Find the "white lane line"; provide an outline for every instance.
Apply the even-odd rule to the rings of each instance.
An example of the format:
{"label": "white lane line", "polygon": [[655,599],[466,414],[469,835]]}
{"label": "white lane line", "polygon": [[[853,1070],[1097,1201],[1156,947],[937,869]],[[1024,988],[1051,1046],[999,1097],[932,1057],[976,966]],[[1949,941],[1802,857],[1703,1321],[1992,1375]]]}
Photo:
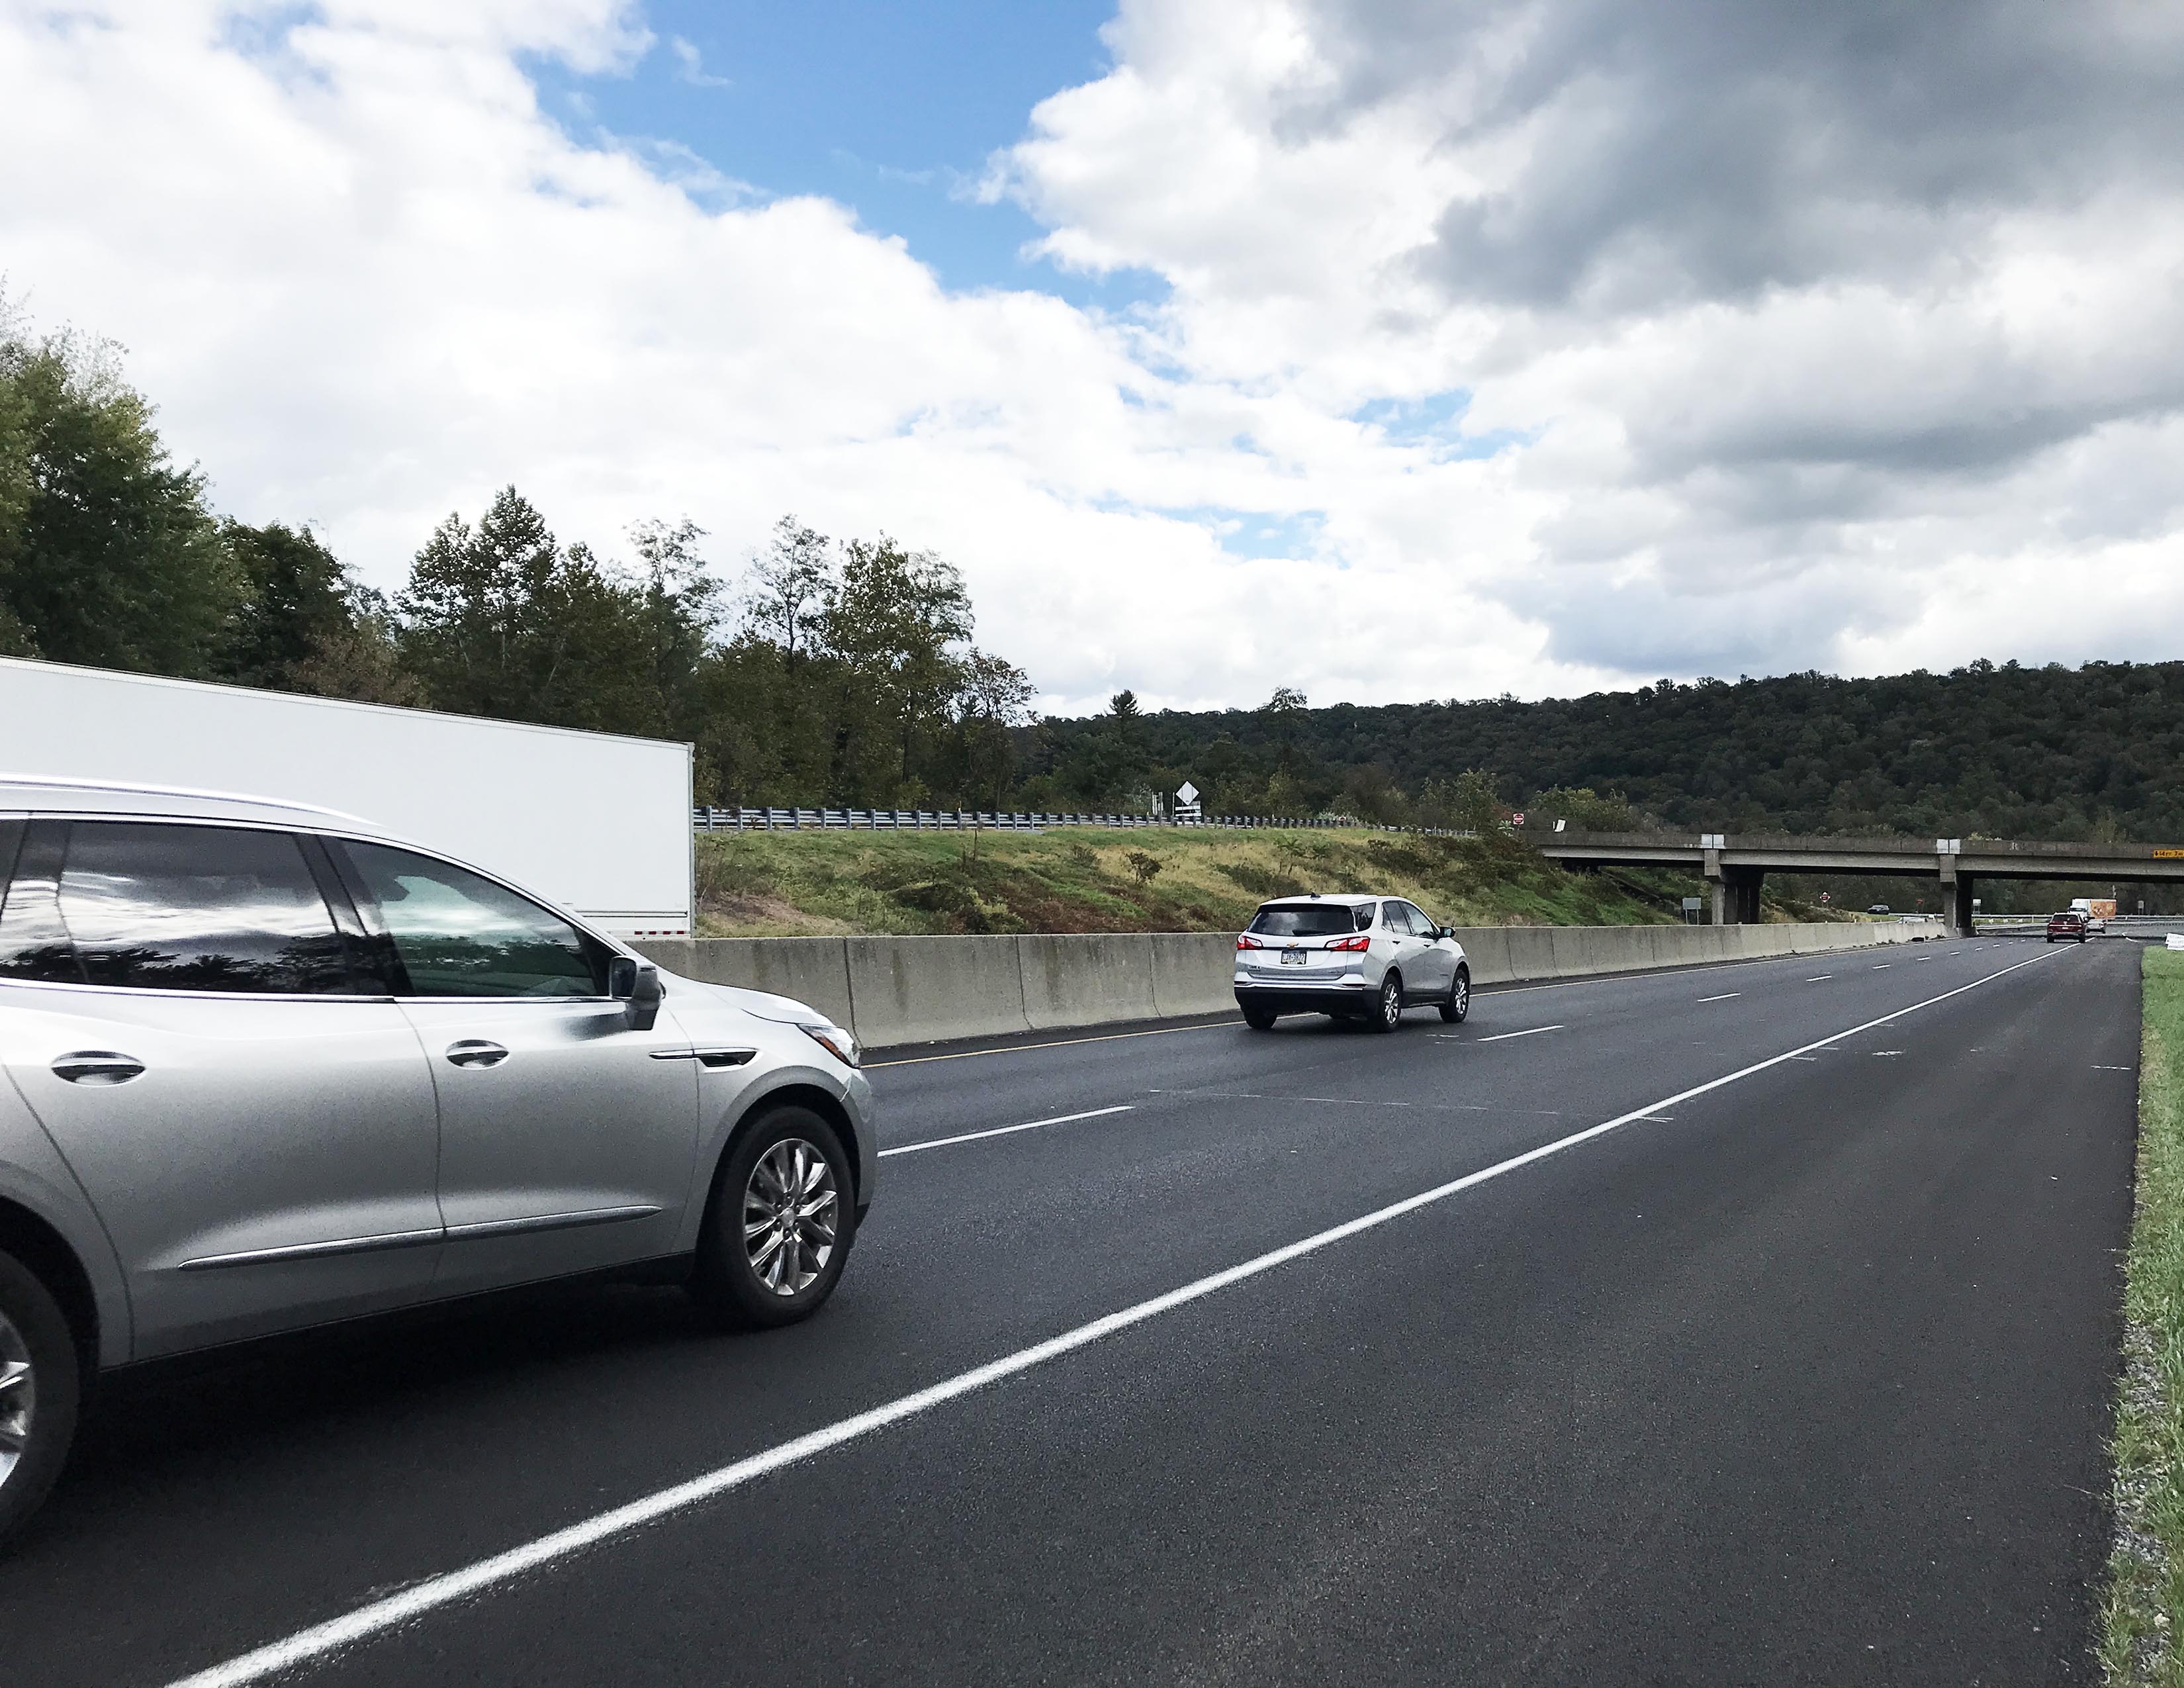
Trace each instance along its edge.
{"label": "white lane line", "polygon": [[2092,1070],[2128,1072],[2135,1070],[2130,1066],[2095,1065]]}
{"label": "white lane line", "polygon": [[1479,1044],[1484,1044],[1524,1037],[1563,1029],[1563,1026],[1557,1024],[1487,1036],[1471,1040]]}
{"label": "white lane line", "polygon": [[1698,1005],[1730,1000],[1741,994],[1737,992],[1731,992],[1696,1000]]}
{"label": "white lane line", "polygon": [[1884,970],[1893,965],[1889,963],[1874,964],[1874,970]]}
{"label": "white lane line", "polygon": [[1271,1251],[878,1406],[457,1569],[424,1579],[354,1609],[175,1682],[170,1688],[242,1688],[332,1654],[441,1609],[888,1428],[1463,1192],[1794,1059],[1880,1027],[2052,957],[2051,950],[1933,997],[1691,1088]]}
{"label": "white lane line", "polygon": [[1810,978],[1804,981],[1808,983],[1822,982],[1831,979],[1835,975],[1819,975]]}
{"label": "white lane line", "polygon": [[926,1140],[879,1150],[879,1159],[1010,1134],[1046,1127],[1129,1111],[1135,1105],[1121,1105],[1056,1117],[1010,1126],[963,1134],[937,1139]]}

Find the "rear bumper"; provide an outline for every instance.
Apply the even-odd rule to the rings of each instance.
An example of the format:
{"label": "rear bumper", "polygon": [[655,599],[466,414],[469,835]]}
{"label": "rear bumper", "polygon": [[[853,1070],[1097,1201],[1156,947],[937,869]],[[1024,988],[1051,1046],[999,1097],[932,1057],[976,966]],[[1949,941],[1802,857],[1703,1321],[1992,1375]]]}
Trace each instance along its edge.
{"label": "rear bumper", "polygon": [[1376,991],[1362,982],[1347,985],[1318,985],[1288,987],[1234,987],[1234,997],[1240,1008],[1281,1013],[1367,1013],[1375,1007]]}

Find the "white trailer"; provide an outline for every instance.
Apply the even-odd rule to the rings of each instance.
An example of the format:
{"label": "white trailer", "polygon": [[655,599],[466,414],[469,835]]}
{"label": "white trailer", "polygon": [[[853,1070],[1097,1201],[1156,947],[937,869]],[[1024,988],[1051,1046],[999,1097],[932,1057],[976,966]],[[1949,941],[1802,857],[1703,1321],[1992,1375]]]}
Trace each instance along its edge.
{"label": "white trailer", "polygon": [[11,659],[0,659],[0,773],[138,783],[301,802],[347,812],[503,875],[620,936],[685,936],[695,930],[690,745]]}

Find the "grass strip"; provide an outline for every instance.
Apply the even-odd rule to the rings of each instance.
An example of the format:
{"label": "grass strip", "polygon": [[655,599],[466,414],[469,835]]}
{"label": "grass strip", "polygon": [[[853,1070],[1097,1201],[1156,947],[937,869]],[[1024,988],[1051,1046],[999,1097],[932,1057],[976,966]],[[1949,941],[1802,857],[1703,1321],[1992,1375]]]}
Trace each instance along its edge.
{"label": "grass strip", "polygon": [[2124,1356],[2114,1444],[2115,1530],[2098,1647],[2105,1680],[2117,1688],[2184,1688],[2184,952],[2150,950],[2144,957],[2138,1142],[2134,1217],[2126,1258]]}

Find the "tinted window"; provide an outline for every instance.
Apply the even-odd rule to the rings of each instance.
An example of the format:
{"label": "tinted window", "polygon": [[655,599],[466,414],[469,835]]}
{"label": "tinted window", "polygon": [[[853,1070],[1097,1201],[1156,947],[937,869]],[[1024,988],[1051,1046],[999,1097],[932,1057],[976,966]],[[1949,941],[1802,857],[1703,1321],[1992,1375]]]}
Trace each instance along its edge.
{"label": "tinted window", "polygon": [[388,934],[408,978],[409,994],[418,996],[490,996],[594,997],[605,995],[609,950],[560,917],[475,872],[442,861],[387,846],[351,842],[345,848],[359,880],[365,919]]}
{"label": "tinted window", "polygon": [[192,825],[83,822],[38,827],[27,842],[0,926],[0,971],[15,977],[124,988],[281,994],[337,993],[349,989],[343,945],[296,838],[282,833]]}
{"label": "tinted window", "polygon": [[1430,939],[1437,936],[1439,929],[1437,922],[1414,905],[1404,903],[1402,906],[1410,922],[1412,929],[1415,934]]}
{"label": "tinted window", "polygon": [[1254,933],[1281,937],[1321,937],[1347,933],[1357,928],[1350,906],[1344,904],[1265,906],[1257,912],[1249,929]]}
{"label": "tinted window", "polygon": [[1398,901],[1390,900],[1382,904],[1382,923],[1386,929],[1394,933],[1411,933],[1414,929],[1407,912],[1407,905]]}

